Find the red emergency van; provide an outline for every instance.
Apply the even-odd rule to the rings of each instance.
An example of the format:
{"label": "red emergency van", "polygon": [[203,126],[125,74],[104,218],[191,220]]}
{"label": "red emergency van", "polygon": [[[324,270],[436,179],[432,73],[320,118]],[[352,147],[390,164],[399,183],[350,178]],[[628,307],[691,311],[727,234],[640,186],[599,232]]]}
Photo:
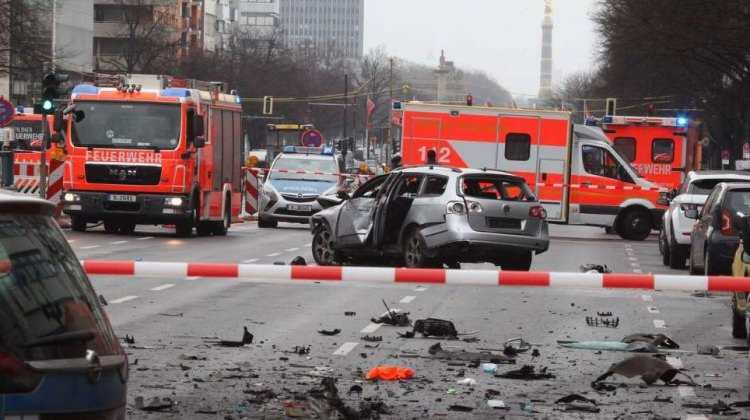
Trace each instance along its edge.
{"label": "red emergency van", "polygon": [[688,119],[683,117],[673,118],[633,116],[604,116],[600,122],[602,129],[617,151],[646,179],[671,189],[679,188],[684,176],[686,167],[690,158],[687,138],[688,132]]}
{"label": "red emergency van", "polygon": [[601,226],[612,228],[625,239],[644,240],[658,224],[665,208],[657,204],[660,187],[640,176],[630,163],[615,150],[600,128],[573,124],[569,112],[417,103],[395,103],[402,113],[401,148],[404,165],[425,164],[429,151],[434,150],[439,164],[461,167],[492,168],[514,173],[525,178],[547,211],[549,222]]}

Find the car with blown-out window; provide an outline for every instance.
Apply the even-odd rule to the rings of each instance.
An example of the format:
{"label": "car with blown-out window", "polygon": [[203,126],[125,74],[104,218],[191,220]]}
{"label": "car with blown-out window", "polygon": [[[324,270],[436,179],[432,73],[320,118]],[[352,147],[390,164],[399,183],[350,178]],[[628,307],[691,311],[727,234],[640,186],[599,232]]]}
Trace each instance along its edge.
{"label": "car with blown-out window", "polygon": [[529,270],[534,254],[544,253],[550,244],[545,211],[523,178],[502,171],[436,166],[419,166],[398,169],[371,179],[355,191],[351,197],[343,192],[338,193],[339,204],[329,197],[321,197],[318,201],[329,207],[312,216],[311,227],[313,236],[312,251],[316,262],[321,265],[333,265],[345,263],[362,264],[377,260],[386,260],[393,264],[409,267],[460,267],[460,263],[489,262],[508,270]]}

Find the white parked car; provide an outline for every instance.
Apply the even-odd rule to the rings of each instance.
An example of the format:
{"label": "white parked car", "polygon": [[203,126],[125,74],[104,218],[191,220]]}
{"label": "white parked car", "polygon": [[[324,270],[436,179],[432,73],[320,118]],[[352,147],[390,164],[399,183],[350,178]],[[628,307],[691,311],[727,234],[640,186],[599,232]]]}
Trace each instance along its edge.
{"label": "white parked car", "polygon": [[692,208],[699,211],[716,184],[723,182],[750,182],[750,172],[728,171],[690,171],[680,188],[670,202],[668,210],[664,213],[662,226],[659,237],[659,249],[663,258],[663,264],[675,269],[684,269],[689,253],[691,238],[691,233],[695,220],[685,217],[685,211]]}

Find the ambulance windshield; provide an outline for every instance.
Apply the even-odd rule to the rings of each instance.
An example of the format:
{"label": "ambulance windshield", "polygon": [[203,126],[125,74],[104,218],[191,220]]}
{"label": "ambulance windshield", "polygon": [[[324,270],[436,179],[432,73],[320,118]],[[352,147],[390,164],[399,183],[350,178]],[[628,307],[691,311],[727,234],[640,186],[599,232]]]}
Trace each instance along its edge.
{"label": "ambulance windshield", "polygon": [[76,109],[84,112],[85,118],[72,126],[72,140],[74,145],[82,147],[123,148],[137,148],[163,150],[172,150],[177,148],[180,140],[180,133],[181,115],[179,105],[173,104],[133,103],[109,102],[76,102]]}

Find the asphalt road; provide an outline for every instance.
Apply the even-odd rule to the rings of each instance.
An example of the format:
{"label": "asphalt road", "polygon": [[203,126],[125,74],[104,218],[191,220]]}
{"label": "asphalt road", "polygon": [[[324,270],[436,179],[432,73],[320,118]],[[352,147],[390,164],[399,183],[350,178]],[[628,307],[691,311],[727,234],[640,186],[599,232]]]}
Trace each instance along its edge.
{"label": "asphalt road", "polygon": [[[110,302],[106,309],[119,336],[133,335],[136,343],[127,349],[132,366],[129,390],[130,418],[165,419],[284,418],[285,409],[323,416],[328,406],[314,391],[321,388],[321,376],[334,376],[344,404],[353,407],[382,400],[391,414],[383,418],[445,417],[450,418],[645,418],[723,418],[710,412],[712,404],[749,400],[748,352],[722,349],[717,356],[696,354],[697,345],[742,346],[747,343],[731,338],[728,295],[696,297],[686,292],[664,292],[395,285],[390,286],[311,284],[250,284],[227,280],[189,278],[92,277],[93,286]],[[131,236],[108,235],[98,228],[86,233],[68,232],[70,242],[80,259],[262,263],[287,262],[299,254],[311,262],[309,231],[301,225],[284,225],[277,229],[258,229],[254,222],[233,226],[227,237],[177,239],[169,229],[143,228]],[[551,249],[534,260],[534,270],[577,272],[584,263],[606,264],[616,272],[673,273],[661,264],[655,236],[644,242],[628,242],[595,228],[553,226]],[[615,385],[614,391],[595,391],[589,384],[612,364],[630,357],[630,353],[560,348],[556,340],[616,340],[633,333],[665,333],[681,345],[679,350],[667,352],[667,361],[692,377],[699,386],[646,385],[638,378],[611,377],[607,382]],[[518,355],[516,365],[499,364],[498,373],[533,365],[537,371],[545,366],[554,378],[531,381],[498,378],[460,361],[437,360],[429,355],[428,347],[439,342],[444,350],[502,349],[504,341],[520,336],[541,353],[535,358],[529,352]],[[407,329],[370,323],[370,318],[384,313],[383,301],[410,314],[411,319],[438,318],[453,320],[462,338],[477,338],[476,342],[397,337]],[[385,363],[413,368],[415,378],[399,382],[367,382],[362,379],[363,372]],[[555,400],[574,393],[597,401],[598,414],[569,411]],[[151,413],[136,408],[136,398],[167,397],[176,403],[171,411]],[[618,328],[590,327],[584,318],[608,311],[620,319]],[[215,339],[241,340],[244,325],[254,334],[254,344],[239,348],[218,347]],[[508,409],[489,409],[487,399],[501,400]],[[372,343],[361,340],[363,335],[382,336],[383,342]],[[324,337],[316,331],[339,328],[341,334]],[[750,410],[738,407],[739,414],[728,418],[750,417]],[[309,346],[309,354],[296,354],[293,348]],[[457,383],[466,378],[477,380],[474,386]],[[362,388],[362,393],[347,393],[355,384]]]}

